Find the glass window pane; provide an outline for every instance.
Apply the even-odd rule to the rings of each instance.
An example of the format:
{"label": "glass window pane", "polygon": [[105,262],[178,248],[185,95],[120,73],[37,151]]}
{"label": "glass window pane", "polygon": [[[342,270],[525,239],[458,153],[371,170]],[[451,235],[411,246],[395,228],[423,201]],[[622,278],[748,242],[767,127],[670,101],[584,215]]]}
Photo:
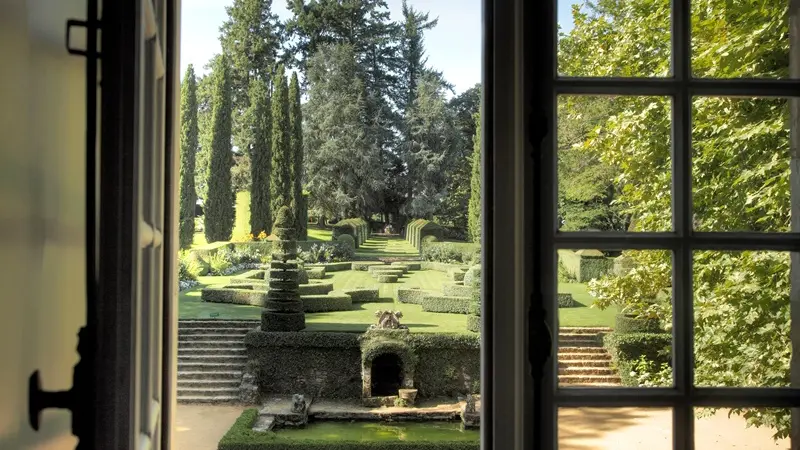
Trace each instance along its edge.
{"label": "glass window pane", "polygon": [[765,450],[770,449],[781,450],[790,448],[790,441],[787,436],[789,430],[791,413],[791,409],[773,408],[745,409],[741,408],[732,409],[723,408],[695,408],[695,445],[697,449],[718,450],[738,449],[749,450]]}
{"label": "glass window pane", "polygon": [[667,408],[649,408],[625,407],[623,408],[558,408],[558,449],[563,450],[640,450],[644,448],[651,450],[672,450],[672,411]]}
{"label": "glass window pane", "polygon": [[671,350],[672,345],[671,262],[670,252],[658,250],[602,251],[583,249],[578,251],[558,250],[558,291],[557,298],[559,327],[558,346],[558,378],[560,387],[660,387],[672,385]]}
{"label": "glass window pane", "polygon": [[700,386],[759,387],[787,387],[790,383],[791,342],[790,337],[790,252],[747,251],[737,252],[702,251],[694,253],[694,318],[695,385]]}
{"label": "glass window pane", "polygon": [[746,98],[698,97],[693,100],[692,134],[694,226],[698,231],[744,231],[777,232],[788,231],[790,226],[790,204],[789,167],[790,159],[789,100],[777,98]]}
{"label": "glass window pane", "polygon": [[671,101],[665,97],[600,96],[559,96],[558,101],[558,225],[561,231],[667,231],[671,229]]}
{"label": "glass window pane", "polygon": [[694,76],[713,78],[789,78],[789,0],[745,1],[710,0],[694,0],[692,4],[692,65]]}
{"label": "glass window pane", "polygon": [[664,77],[670,75],[670,9],[669,0],[634,0],[614,1],[602,0],[592,1],[558,0],[558,73],[562,76],[591,77]]}

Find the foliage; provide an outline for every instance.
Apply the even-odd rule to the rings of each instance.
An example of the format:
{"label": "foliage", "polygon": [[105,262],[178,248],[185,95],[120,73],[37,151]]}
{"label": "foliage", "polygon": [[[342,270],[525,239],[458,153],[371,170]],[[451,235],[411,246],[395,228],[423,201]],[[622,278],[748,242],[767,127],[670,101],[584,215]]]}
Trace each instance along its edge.
{"label": "foliage", "polygon": [[470,193],[468,211],[468,229],[471,240],[476,243],[480,243],[482,235],[482,187],[481,168],[482,164],[481,157],[481,123],[480,114],[478,113],[474,117],[475,125],[475,133],[473,137],[473,151],[471,159],[471,165]]}
{"label": "foliage", "polygon": [[630,376],[636,379],[637,386],[642,387],[670,387],[673,385],[672,374],[672,368],[669,363],[663,362],[658,363],[648,359],[644,356],[640,356],[638,360],[634,361],[631,369]]}
{"label": "foliage", "polygon": [[446,263],[460,263],[469,264],[475,262],[480,256],[481,249],[479,245],[471,243],[451,242],[434,242],[432,243],[424,243],[421,250],[422,259],[426,261],[434,261]]}
{"label": "foliage", "polygon": [[424,311],[445,313],[468,314],[470,311],[471,297],[460,297],[437,295],[430,295],[421,299],[419,303]]}
{"label": "foliage", "polygon": [[295,222],[294,228],[296,229],[299,240],[305,240],[307,234],[306,230],[307,224],[302,182],[303,176],[303,160],[302,119],[300,92],[300,88],[298,80],[297,73],[293,71],[288,93],[289,105],[289,142],[290,152],[292,156],[291,173],[292,190],[291,191],[291,208],[294,212]]}
{"label": "foliage", "polygon": [[187,68],[181,87],[181,160],[180,173],[179,246],[183,249],[191,247],[194,236],[194,225],[196,200],[197,196],[195,188],[195,160],[198,147],[197,84],[193,67],[191,63]]}
{"label": "foliage", "polygon": [[195,259],[191,258],[187,251],[181,251],[178,258],[179,268],[178,276],[179,281],[196,281],[198,276],[202,273],[202,268]]}
{"label": "foliage", "polygon": [[217,59],[213,74],[214,80],[214,90],[212,106],[212,128],[211,151],[207,168],[207,195],[204,207],[204,232],[208,242],[225,241],[230,240],[232,234],[235,217],[235,195],[232,189],[231,180],[232,155],[231,148],[231,111],[232,105],[230,77],[227,59],[223,56]]}
{"label": "foliage", "polygon": [[367,212],[379,206],[378,202],[382,175],[379,149],[369,141],[362,126],[362,118],[366,112],[362,81],[359,77],[353,47],[349,45],[326,46],[322,47],[309,61],[309,98],[304,111],[305,123],[304,141],[306,152],[306,167],[307,185],[310,192],[310,205],[316,213],[323,216],[342,217],[366,216]]}
{"label": "foliage", "polygon": [[257,235],[271,230],[270,176],[272,164],[272,120],[271,101],[268,82],[258,79],[253,79],[249,90],[250,104],[246,117],[251,135],[251,145],[249,149],[251,166],[250,213],[249,223],[251,235]]}
{"label": "foliage", "polygon": [[322,243],[318,244],[314,244],[307,250],[300,252],[298,256],[304,263],[322,263],[348,261],[352,260],[354,253],[353,247],[344,245],[336,245],[329,243]]}
{"label": "foliage", "polygon": [[640,318],[650,318],[663,319],[665,327],[671,326],[671,304],[668,296],[667,301],[657,301],[658,295],[671,285],[671,275],[670,253],[665,251],[644,250],[633,250],[622,253],[637,263],[626,275],[621,277],[609,276],[589,281],[589,293],[596,298],[593,308],[605,309],[613,305],[620,306],[620,314],[630,315]]}
{"label": "foliage", "polygon": [[291,175],[294,158],[291,152],[290,142],[289,103],[287,82],[283,65],[280,65],[274,78],[274,89],[272,99],[272,142],[271,149],[272,155],[270,186],[270,204],[271,216],[275,221],[281,207],[290,205],[292,189]]}

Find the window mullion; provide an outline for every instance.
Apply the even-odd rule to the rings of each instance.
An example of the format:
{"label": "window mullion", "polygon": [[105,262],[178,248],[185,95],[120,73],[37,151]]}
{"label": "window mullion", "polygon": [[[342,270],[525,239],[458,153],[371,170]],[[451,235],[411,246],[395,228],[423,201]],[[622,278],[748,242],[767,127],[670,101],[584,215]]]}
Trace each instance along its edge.
{"label": "window mullion", "polygon": [[673,447],[677,450],[690,450],[694,448],[694,421],[691,395],[693,388],[693,332],[692,253],[691,243],[692,229],[691,144],[691,65],[690,0],[671,0],[672,28],[672,74],[678,85],[677,94],[673,99],[672,117],[673,149],[673,227],[679,239],[678,249],[673,255],[673,366],[675,387],[680,395],[673,411]]}

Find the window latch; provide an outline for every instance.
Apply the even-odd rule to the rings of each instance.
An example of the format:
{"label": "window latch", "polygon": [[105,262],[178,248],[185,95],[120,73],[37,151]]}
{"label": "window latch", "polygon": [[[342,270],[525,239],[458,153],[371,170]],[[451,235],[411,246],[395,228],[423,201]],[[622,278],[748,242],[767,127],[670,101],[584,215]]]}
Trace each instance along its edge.
{"label": "window latch", "polygon": [[[95,58],[100,58],[101,54],[96,47],[96,34],[101,28],[101,24],[99,20],[95,19],[86,20],[68,19],[66,26],[66,33],[65,42],[66,48],[69,54],[74,55]],[[94,43],[95,48],[92,48],[92,45],[87,45],[86,49],[73,48],[71,45],[72,28],[84,28],[87,34],[94,34],[95,39],[87,38],[87,43]]]}

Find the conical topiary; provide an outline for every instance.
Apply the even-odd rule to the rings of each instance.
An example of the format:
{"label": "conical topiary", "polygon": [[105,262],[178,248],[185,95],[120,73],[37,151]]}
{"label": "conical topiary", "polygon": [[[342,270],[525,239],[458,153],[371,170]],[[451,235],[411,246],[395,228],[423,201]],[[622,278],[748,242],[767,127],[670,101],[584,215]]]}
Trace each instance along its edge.
{"label": "conical topiary", "polygon": [[305,320],[303,306],[299,293],[299,270],[297,258],[297,244],[295,240],[294,219],[288,206],[283,206],[278,211],[274,224],[273,233],[277,238],[272,245],[272,261],[267,275],[269,286],[265,308],[262,312],[262,331],[299,331],[305,329]]}

